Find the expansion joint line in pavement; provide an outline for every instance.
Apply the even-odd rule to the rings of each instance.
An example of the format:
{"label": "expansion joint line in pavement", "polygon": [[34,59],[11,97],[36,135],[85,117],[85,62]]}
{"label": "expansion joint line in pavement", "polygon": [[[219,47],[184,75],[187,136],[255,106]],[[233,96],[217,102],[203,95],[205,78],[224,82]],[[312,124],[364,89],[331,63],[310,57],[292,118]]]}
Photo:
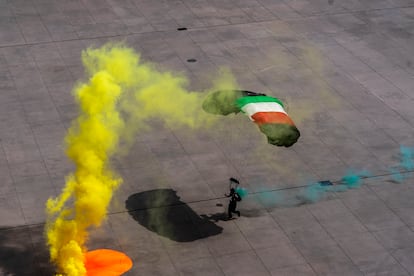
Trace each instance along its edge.
{"label": "expansion joint line in pavement", "polygon": [[[227,197],[217,197],[215,198],[211,198],[199,200],[169,204],[162,205],[145,208],[140,208],[129,210],[113,212],[108,213],[107,215],[120,214],[129,212],[140,211],[159,208],[165,208],[183,205],[185,204],[189,204],[203,202],[223,199]],[[258,192],[250,192],[249,194],[253,195],[265,193],[283,191],[287,190],[291,190],[305,188],[310,185],[298,185],[300,186],[285,187],[273,189],[257,191]],[[5,230],[9,230],[21,228],[32,227],[38,226],[45,225],[45,223],[36,223],[32,224],[28,224],[10,227],[0,228],[0,231]],[[384,174],[380,174],[368,176],[362,176],[361,179],[370,179],[384,177],[389,176],[394,174],[392,173],[386,173]],[[341,185],[342,181],[341,180],[331,181],[334,185]],[[407,170],[409,171],[399,172],[401,174],[406,174],[413,173],[414,170]]]}
{"label": "expansion joint line in pavement", "polygon": [[[20,46],[27,46],[44,45],[51,44],[59,42],[80,41],[92,39],[104,39],[122,37],[126,37],[136,35],[152,33],[159,33],[170,32],[176,30],[175,28],[170,30],[160,30],[148,31],[133,33],[124,34],[106,35],[94,36],[81,38],[63,39],[44,42],[24,43],[18,43],[11,45],[0,46],[0,48],[6,48]],[[303,19],[328,15],[329,16],[348,14],[351,14],[359,12],[371,12],[396,9],[414,8],[414,5],[406,5],[408,6],[389,7],[368,9],[366,10],[347,11],[330,13],[319,13],[308,15],[302,15]],[[221,27],[230,26],[236,26],[252,24],[257,24],[275,21],[279,19],[270,19],[268,20],[259,20],[251,22],[243,23],[235,23],[223,24],[208,26],[196,27],[190,29],[194,30],[201,30],[205,29]]]}
{"label": "expansion joint line in pavement", "polygon": [[[154,206],[149,207],[145,208],[139,208],[126,211],[121,211],[108,213],[108,215],[123,213],[129,212],[140,211],[159,208],[163,208],[183,205],[185,204],[189,204],[203,202],[217,200],[224,199],[227,197],[214,197],[216,198],[211,198],[191,201],[185,202],[179,202],[177,203]],[[256,191],[257,192],[249,192],[249,195],[253,195],[265,193],[283,191],[287,190],[291,190],[305,188],[310,185],[307,184],[303,185],[289,187],[285,187],[273,189]],[[394,174],[392,173],[383,173],[385,174],[380,174],[368,176],[362,176],[359,178],[364,179],[370,179],[389,176]],[[330,181],[335,185],[343,185],[341,180],[337,180],[335,181]],[[399,172],[401,175],[406,174],[413,173],[414,171],[414,170],[406,170],[408,171]]]}

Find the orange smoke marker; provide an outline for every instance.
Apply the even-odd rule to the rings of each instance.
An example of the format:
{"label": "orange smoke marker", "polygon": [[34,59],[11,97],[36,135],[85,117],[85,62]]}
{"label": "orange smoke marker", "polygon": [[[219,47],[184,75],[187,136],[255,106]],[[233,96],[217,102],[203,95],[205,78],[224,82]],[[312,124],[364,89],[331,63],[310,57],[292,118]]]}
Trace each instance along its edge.
{"label": "orange smoke marker", "polygon": [[125,254],[121,252],[113,250],[107,249],[96,249],[98,250],[89,251],[85,253],[85,267],[87,271],[87,276],[119,276],[131,269],[133,264],[131,259]]}

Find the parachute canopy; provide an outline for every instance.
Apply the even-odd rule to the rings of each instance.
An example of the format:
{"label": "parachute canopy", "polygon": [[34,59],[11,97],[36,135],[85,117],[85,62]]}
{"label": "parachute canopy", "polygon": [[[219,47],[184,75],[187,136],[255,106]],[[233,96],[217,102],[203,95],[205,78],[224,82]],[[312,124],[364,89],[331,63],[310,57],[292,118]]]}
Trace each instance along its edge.
{"label": "parachute canopy", "polygon": [[212,114],[228,115],[232,113],[237,113],[241,112],[247,115],[253,122],[257,124],[261,132],[266,135],[269,143],[278,146],[282,146],[289,147],[296,143],[301,134],[292,120],[285,111],[283,103],[278,99],[264,94],[241,90],[222,90],[210,93],[205,99],[202,106],[205,111]]}

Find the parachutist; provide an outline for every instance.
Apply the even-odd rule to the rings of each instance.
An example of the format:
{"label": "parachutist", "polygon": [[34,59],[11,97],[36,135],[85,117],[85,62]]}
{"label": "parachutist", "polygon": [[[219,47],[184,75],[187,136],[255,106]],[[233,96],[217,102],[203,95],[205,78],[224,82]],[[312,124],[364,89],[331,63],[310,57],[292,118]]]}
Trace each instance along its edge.
{"label": "parachutist", "polygon": [[[228,219],[232,219],[232,214],[235,213],[240,217],[240,211],[238,211],[236,210],[237,206],[237,202],[241,201],[241,196],[237,193],[235,188],[231,187],[230,189],[230,193],[228,194],[229,195],[225,194],[226,197],[230,197],[230,199],[228,207]],[[230,178],[230,182],[231,184],[234,183],[238,186],[239,182],[238,180],[234,178]]]}

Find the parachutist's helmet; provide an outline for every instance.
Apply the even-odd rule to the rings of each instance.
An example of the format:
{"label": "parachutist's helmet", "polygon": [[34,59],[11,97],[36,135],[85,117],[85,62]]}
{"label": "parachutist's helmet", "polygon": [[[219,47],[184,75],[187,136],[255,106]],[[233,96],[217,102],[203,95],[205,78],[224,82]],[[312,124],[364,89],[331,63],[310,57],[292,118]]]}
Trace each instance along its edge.
{"label": "parachutist's helmet", "polygon": [[232,177],[228,180],[230,180],[229,187],[230,189],[234,189],[238,187],[239,183],[240,182],[236,179]]}

